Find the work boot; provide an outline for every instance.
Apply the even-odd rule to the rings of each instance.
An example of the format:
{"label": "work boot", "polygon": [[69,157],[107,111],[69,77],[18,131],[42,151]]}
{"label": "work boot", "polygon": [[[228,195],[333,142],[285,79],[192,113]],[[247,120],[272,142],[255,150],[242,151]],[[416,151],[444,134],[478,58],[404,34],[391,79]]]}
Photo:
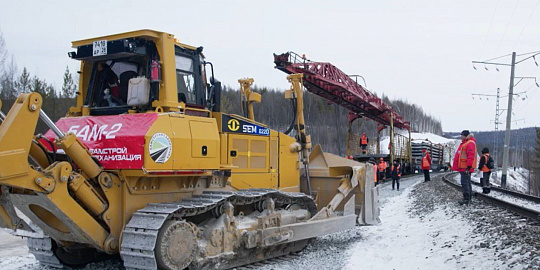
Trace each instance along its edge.
{"label": "work boot", "polygon": [[459,201],[459,204],[462,205],[466,204],[466,205],[470,204],[471,199],[470,195],[465,194],[463,200]]}
{"label": "work boot", "polygon": [[469,205],[470,201],[471,200],[464,199],[457,202],[461,205],[465,205],[463,204]]}

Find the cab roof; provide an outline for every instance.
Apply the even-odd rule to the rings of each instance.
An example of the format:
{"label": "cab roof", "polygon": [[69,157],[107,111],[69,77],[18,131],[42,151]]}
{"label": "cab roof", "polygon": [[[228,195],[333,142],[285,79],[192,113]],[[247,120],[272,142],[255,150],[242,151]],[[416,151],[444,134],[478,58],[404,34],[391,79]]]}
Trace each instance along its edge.
{"label": "cab roof", "polygon": [[197,50],[197,47],[181,43],[174,36],[174,35],[163,32],[158,31],[149,29],[141,29],[143,30],[138,30],[127,32],[110,35],[80,40],[72,42],[72,47],[76,48],[80,46],[92,44],[94,41],[105,40],[116,40],[128,38],[144,38],[154,40],[159,40],[161,37],[166,36],[171,39],[173,39],[176,45],[189,50]]}

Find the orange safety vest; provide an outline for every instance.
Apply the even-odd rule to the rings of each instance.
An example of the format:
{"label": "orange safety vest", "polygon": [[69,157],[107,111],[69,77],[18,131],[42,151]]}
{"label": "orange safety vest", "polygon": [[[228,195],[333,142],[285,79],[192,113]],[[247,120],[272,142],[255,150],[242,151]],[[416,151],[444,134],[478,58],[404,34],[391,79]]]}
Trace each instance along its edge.
{"label": "orange safety vest", "polygon": [[366,136],[362,136],[361,141],[361,145],[367,145],[368,144],[367,139],[367,137]]}
{"label": "orange safety vest", "polygon": [[458,153],[459,157],[458,166],[459,169],[465,169],[468,167],[467,164],[467,157],[466,148],[469,143],[473,143],[474,145],[474,160],[472,166],[472,168],[475,168],[477,163],[476,146],[475,142],[471,140],[466,141],[459,150]]}
{"label": "orange safety vest", "polygon": [[422,167],[430,167],[430,164],[427,157],[427,153],[426,156],[422,157]]}
{"label": "orange safety vest", "polygon": [[482,172],[489,172],[492,170],[487,167],[487,163],[489,159],[489,153],[487,153],[483,155],[483,156],[485,160],[485,162],[482,168],[481,169]]}

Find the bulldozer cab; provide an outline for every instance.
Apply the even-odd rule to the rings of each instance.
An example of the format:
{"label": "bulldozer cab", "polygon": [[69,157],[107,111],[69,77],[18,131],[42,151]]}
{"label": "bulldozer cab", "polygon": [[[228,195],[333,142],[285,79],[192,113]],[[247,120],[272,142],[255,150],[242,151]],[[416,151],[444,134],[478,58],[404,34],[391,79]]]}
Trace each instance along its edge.
{"label": "bulldozer cab", "polygon": [[183,111],[186,107],[206,110],[218,111],[220,86],[218,81],[211,78],[212,85],[207,83],[205,67],[212,64],[205,61],[202,52],[202,47],[195,47],[179,43],[172,35],[160,32],[147,30],[126,33],[73,42],[73,46],[77,50],[67,54],[73,59],[81,61],[79,93],[77,107],[70,110],[74,115],[115,115],[129,112],[164,111]]}

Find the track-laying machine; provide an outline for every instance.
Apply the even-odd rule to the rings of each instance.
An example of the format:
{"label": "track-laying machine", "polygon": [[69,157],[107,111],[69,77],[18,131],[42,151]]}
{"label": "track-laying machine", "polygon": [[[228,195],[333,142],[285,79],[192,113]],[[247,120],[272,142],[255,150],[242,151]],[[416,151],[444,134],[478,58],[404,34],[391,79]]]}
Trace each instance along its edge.
{"label": "track-laying machine", "polygon": [[[271,129],[253,118],[253,104],[261,101],[260,95],[250,90],[252,79],[240,80],[243,96],[242,105],[246,112],[245,117],[220,112],[221,83],[214,77],[213,65],[204,58],[202,48],[182,44],[170,34],[151,30],[142,30],[73,42],[74,51],[68,56],[81,62],[77,105],[55,123],[41,110],[42,98],[38,93],[26,93],[19,96],[7,114],[0,114],[0,225],[28,238],[28,248],[42,264],[56,267],[80,265],[120,255],[127,269],[225,269],[302,250],[315,237],[348,229],[358,224],[373,224],[378,222],[377,188],[373,187],[373,165],[359,163],[323,152],[320,146],[312,147],[304,122],[302,73],[287,76],[292,88],[284,93],[293,105],[294,122],[288,130],[294,137]],[[41,118],[51,130],[44,134],[35,134],[36,124]]]}

